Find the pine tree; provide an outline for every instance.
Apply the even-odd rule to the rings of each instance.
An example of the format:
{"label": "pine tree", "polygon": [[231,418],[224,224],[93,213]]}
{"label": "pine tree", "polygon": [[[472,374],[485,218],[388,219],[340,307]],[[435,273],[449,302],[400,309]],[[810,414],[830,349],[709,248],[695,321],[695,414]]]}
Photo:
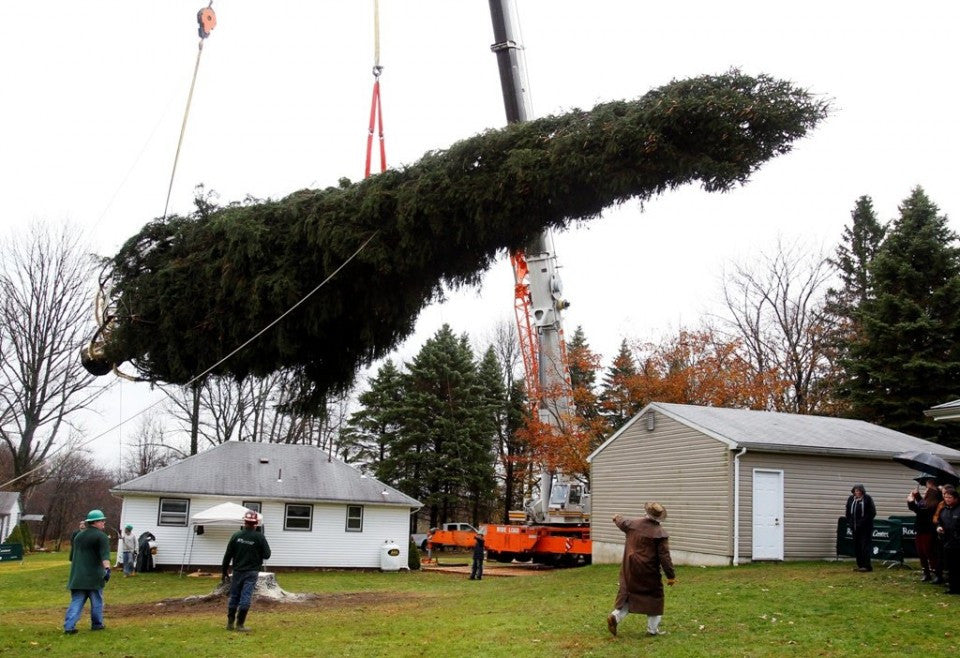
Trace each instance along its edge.
{"label": "pine tree", "polygon": [[25,543],[22,534],[20,525],[15,526],[6,539],[5,542],[11,544],[20,544],[26,551]]}
{"label": "pine tree", "polygon": [[[354,452],[353,461],[358,461],[371,467],[378,478],[394,484],[397,476],[384,467],[398,428],[398,420],[396,410],[402,398],[403,390],[402,376],[392,360],[388,359],[378,370],[376,377],[371,380],[369,390],[357,397],[361,408],[351,416],[347,429],[341,440],[341,449],[345,448]],[[417,492],[405,492],[416,498]]]}
{"label": "pine tree", "polygon": [[609,425],[614,430],[618,429],[643,408],[634,394],[638,372],[634,358],[628,346],[626,339],[623,339],[618,353],[611,366],[604,375],[600,397],[601,410]]}
{"label": "pine tree", "polygon": [[[478,366],[478,378],[482,403],[482,410],[488,425],[489,444],[491,452],[490,459],[495,459],[496,451],[493,445],[502,445],[510,431],[510,400],[506,389],[503,369],[494,348],[489,346]],[[473,495],[474,508],[472,521],[475,526],[479,524],[481,517],[489,518],[495,503],[490,494],[495,488],[494,471],[479,470],[475,479]],[[512,498],[513,478],[512,468],[509,474],[505,473],[505,492],[508,487]],[[505,503],[504,508],[509,510],[509,504]],[[480,513],[484,507],[486,514]],[[506,486],[509,479],[509,487]]]}
{"label": "pine tree", "polygon": [[530,483],[532,458],[531,449],[523,431],[529,418],[529,406],[522,379],[513,382],[508,392],[506,433],[500,452],[504,471],[503,522],[509,523],[509,510],[519,508]]}
{"label": "pine tree", "polygon": [[420,479],[423,493],[420,499],[428,508],[432,527],[442,523],[459,511],[467,512],[461,502],[486,481],[493,482],[492,450],[489,419],[485,413],[483,397],[471,351],[466,337],[456,338],[448,325],[444,325],[423,347],[411,363],[405,376],[403,401],[398,408],[400,431],[388,462],[392,468]]}
{"label": "pine tree", "polygon": [[899,208],[900,214],[869,266],[868,293],[855,316],[862,330],[851,345],[849,356],[844,362],[848,375],[853,412],[859,417],[916,436],[957,445],[957,430],[925,420],[923,411],[931,406],[956,398],[960,389],[960,251],[957,247],[957,235],[947,227],[947,219],[918,186]]}
{"label": "pine tree", "polygon": [[837,269],[842,285],[841,289],[829,289],[828,296],[830,303],[829,308],[834,314],[846,319],[852,319],[861,303],[867,298],[871,290],[869,275],[869,267],[882,243],[886,229],[878,220],[874,211],[872,200],[869,196],[864,195],[857,200],[854,209],[851,213],[851,225],[844,228],[841,244],[837,248],[834,258],[829,259],[829,263]]}

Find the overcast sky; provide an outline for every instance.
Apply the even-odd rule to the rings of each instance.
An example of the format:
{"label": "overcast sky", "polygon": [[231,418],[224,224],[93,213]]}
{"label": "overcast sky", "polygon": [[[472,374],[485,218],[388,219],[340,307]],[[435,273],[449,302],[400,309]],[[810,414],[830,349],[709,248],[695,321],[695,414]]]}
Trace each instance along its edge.
{"label": "overcast sky", "polygon": [[[690,186],[651,201],[642,209],[635,202],[607,212],[603,218],[555,238],[569,308],[564,319],[568,336],[581,324],[591,345],[609,361],[623,338],[654,339],[715,310],[723,269],[774,249],[778,238],[832,251],[859,195],[871,195],[881,220],[891,219],[912,188],[919,184],[949,217],[960,214],[957,66],[960,3],[950,2],[644,2],[621,0],[517,0],[535,116],[544,116],[619,98],[632,98],[673,79],[735,68],[785,78],[833,100],[834,114],[792,153],[768,163],[747,186],[719,196]],[[197,50],[196,13],[204,1],[141,2],[49,0],[0,3],[0,177],[2,230],[35,221],[74,222],[97,254],[108,255],[162,210]],[[372,0],[217,0],[218,25],[205,45],[171,201],[171,212],[188,213],[197,182],[217,191],[223,203],[250,196],[279,198],[304,187],[316,188],[362,177],[374,53]],[[388,164],[411,164],[424,153],[505,123],[487,2],[480,0],[380,0],[382,91]],[[446,303],[426,310],[398,357],[406,360],[445,322],[482,340],[497,320],[512,320],[512,274],[502,259],[479,288],[460,291]],[[150,399],[143,386],[126,383],[110,394],[84,426],[100,431],[135,413]],[[107,433],[92,448],[114,459],[132,427]]]}

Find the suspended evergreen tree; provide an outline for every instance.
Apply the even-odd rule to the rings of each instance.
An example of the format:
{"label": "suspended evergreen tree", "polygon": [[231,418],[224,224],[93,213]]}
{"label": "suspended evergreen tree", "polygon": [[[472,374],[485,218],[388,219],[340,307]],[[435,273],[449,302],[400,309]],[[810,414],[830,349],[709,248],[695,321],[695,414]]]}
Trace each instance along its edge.
{"label": "suspended evergreen tree", "polygon": [[219,367],[216,374],[263,375],[283,367],[302,366],[315,386],[315,398],[349,385],[357,368],[385,355],[410,334],[420,310],[449,286],[473,284],[504,250],[520,248],[546,228],[562,229],[599,215],[605,207],[633,198],[646,199],[689,182],[699,182],[706,191],[724,191],[744,182],[764,161],[786,152],[827,114],[827,103],[786,82],[763,76],[753,77],[736,72],[672,82],[632,102],[614,102],[490,131],[429,154],[413,165],[322,191],[304,190],[279,201],[231,205],[214,211],[150,222],[109,261],[113,276],[110,308],[118,309],[86,363],[92,372],[109,373],[111,364],[129,362],[143,378],[184,384],[282,315],[320,284],[330,279],[282,322]]}
{"label": "suspended evergreen tree", "polygon": [[957,235],[948,228],[946,218],[918,186],[899,208],[900,213],[869,266],[868,293],[855,317],[862,329],[851,345],[848,358],[844,363],[847,370],[853,411],[859,417],[913,435],[956,446],[958,432],[949,425],[937,425],[925,419],[923,412],[932,406],[960,397],[960,251],[957,246]]}
{"label": "suspended evergreen tree", "polygon": [[604,375],[600,397],[600,408],[611,429],[615,432],[643,408],[634,393],[638,372],[634,358],[628,346],[626,339],[623,339],[618,354],[614,359],[611,366]]}

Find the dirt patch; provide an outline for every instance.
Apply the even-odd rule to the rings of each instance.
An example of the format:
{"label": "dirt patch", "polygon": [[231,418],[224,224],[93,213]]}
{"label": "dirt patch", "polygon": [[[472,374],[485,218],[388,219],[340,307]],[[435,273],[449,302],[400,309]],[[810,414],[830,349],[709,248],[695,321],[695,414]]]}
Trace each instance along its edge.
{"label": "dirt patch", "polygon": [[[554,571],[553,567],[535,564],[511,563],[513,564],[497,564],[493,566],[485,564],[483,571],[483,577],[517,577],[541,575]],[[431,572],[449,574],[460,574],[468,577],[472,571],[471,566],[462,564],[428,563],[423,563],[421,567],[424,572]]]}
{"label": "dirt patch", "polygon": [[[284,610],[296,609],[304,611],[377,606],[415,600],[417,596],[401,593],[391,593],[388,601],[382,592],[354,592],[352,593],[317,594],[303,594],[301,600],[291,601],[255,600],[253,606],[257,611]],[[119,604],[109,604],[109,616],[113,618],[124,618],[150,616],[159,616],[208,613],[212,614],[224,612],[226,607],[226,596],[183,599],[166,599],[159,602],[123,605]]]}

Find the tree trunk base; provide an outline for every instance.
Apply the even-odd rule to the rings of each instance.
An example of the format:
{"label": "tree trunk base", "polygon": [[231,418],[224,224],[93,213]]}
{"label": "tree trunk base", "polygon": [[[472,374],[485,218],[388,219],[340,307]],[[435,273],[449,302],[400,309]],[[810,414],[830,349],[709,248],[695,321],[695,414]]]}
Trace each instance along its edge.
{"label": "tree trunk base", "polygon": [[[252,597],[254,601],[265,600],[280,602],[300,602],[316,598],[315,594],[290,593],[282,589],[277,582],[275,573],[260,571],[258,576]],[[212,593],[205,595],[188,596],[182,599],[168,599],[163,602],[181,601],[186,602],[197,602],[210,601],[225,598],[229,595],[230,587],[229,583],[220,583]]]}

